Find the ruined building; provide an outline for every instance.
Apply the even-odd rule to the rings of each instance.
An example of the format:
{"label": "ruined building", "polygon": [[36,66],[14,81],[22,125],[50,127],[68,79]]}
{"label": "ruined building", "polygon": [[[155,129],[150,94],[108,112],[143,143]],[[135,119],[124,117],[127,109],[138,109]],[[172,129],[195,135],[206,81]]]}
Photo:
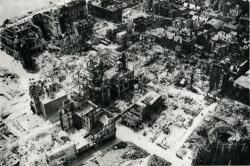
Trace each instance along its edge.
{"label": "ruined building", "polygon": [[29,92],[31,97],[31,107],[34,113],[38,114],[42,114],[45,118],[49,118],[53,115],[57,113],[59,109],[63,104],[63,102],[67,100],[67,95],[64,91],[60,90],[59,89],[59,84],[55,83],[49,84],[47,85],[42,82],[36,82],[31,84],[29,88]]}
{"label": "ruined building", "polygon": [[128,126],[135,128],[136,127],[149,116],[153,113],[152,112],[159,110],[161,105],[162,100],[161,95],[153,91],[149,92],[141,98],[135,103],[133,104],[129,107],[127,109],[122,117],[122,122]]}
{"label": "ruined building", "polygon": [[155,43],[174,51],[178,53],[186,54],[190,54],[194,49],[194,40],[191,35],[190,33],[185,33],[183,29],[183,34],[178,32],[182,32],[182,30],[166,30],[162,28],[157,28],[152,30],[148,33],[147,37],[152,38],[155,42]]}
{"label": "ruined building", "polygon": [[170,17],[170,4],[167,2],[162,2],[154,4],[154,6],[153,11],[154,9],[154,14],[166,17]]}
{"label": "ruined building", "polygon": [[[102,73],[102,70],[99,75],[99,73],[95,73],[95,69],[93,68],[92,64],[89,64],[89,70],[90,74],[92,74],[93,78],[89,77],[88,81],[89,83],[88,89],[88,93],[90,97],[95,103],[103,105],[106,105],[116,98],[119,98],[123,96],[129,90],[133,88],[134,75],[134,71],[129,71],[126,65],[126,58],[124,54],[123,54],[121,58],[117,63],[115,67],[113,67]],[[102,68],[100,65],[100,69]]]}
{"label": "ruined building", "polygon": [[73,118],[75,109],[75,106],[73,102],[69,100],[65,100],[67,101],[64,101],[62,107],[59,109],[60,113],[60,122],[62,130],[68,131],[66,130],[68,130],[74,126],[73,122]]}
{"label": "ruined building", "polygon": [[33,64],[32,56],[38,55],[43,52],[44,46],[43,39],[47,41],[53,37],[57,37],[61,35],[61,33],[70,32],[73,30],[73,22],[80,20],[78,19],[83,19],[86,14],[86,4],[85,0],[76,0],[78,1],[73,1],[64,6],[57,9],[53,9],[50,11],[46,11],[42,13],[36,14],[30,19],[25,20],[23,23],[8,25],[2,29],[0,29],[0,48],[17,59],[20,60],[25,68],[31,68]]}
{"label": "ruined building", "polygon": [[244,103],[249,105],[250,103],[249,104],[250,99],[249,101],[250,84],[250,70],[248,70],[245,74],[236,79],[233,84],[234,88],[233,93],[234,91],[233,95],[234,94],[236,99]]}
{"label": "ruined building", "polygon": [[63,165],[65,162],[76,158],[76,146],[74,142],[72,141],[70,142],[68,142],[58,147],[51,150],[46,153],[46,158],[47,162],[50,166],[54,166]]}
{"label": "ruined building", "polygon": [[61,35],[63,33],[69,33],[73,32],[74,28],[74,22],[77,22],[86,18],[86,1],[84,0],[75,0],[77,1],[72,1],[66,4],[59,8],[53,9],[49,11],[45,11],[45,12],[34,15],[31,20],[36,25],[41,29],[43,36],[43,38],[47,41],[51,39],[53,37],[57,37]]}
{"label": "ruined building", "polygon": [[133,19],[134,29],[135,32],[137,32],[141,33],[145,31],[146,31],[146,18],[144,17],[140,17]]}
{"label": "ruined building", "polygon": [[117,4],[113,4],[114,7],[112,8],[108,8],[109,4],[108,6],[106,3],[100,3],[93,1],[94,2],[90,1],[88,3],[88,14],[89,14],[95,17],[105,19],[109,21],[116,22],[114,23],[121,22],[122,20],[122,9],[115,7],[116,5]]}
{"label": "ruined building", "polygon": [[[80,108],[75,108],[74,106],[75,102],[69,101],[60,109],[60,120],[61,126],[63,130],[68,130],[73,127],[79,130],[85,129],[83,130],[85,130],[90,134],[86,135],[86,139],[89,135],[89,139],[92,144],[92,146],[98,146],[107,141],[115,138],[116,134],[115,121],[112,114],[110,113],[105,109],[98,106],[91,102],[86,100]],[[78,153],[82,153],[86,150],[86,146],[84,144],[84,146],[77,148]]]}
{"label": "ruined building", "polygon": [[[67,138],[64,144],[60,144],[52,149],[46,152],[46,157],[48,165],[54,165],[63,164],[70,160],[71,160],[82,154],[87,152],[91,149],[96,148],[100,146],[108,141],[113,139],[116,137],[116,133],[115,120],[112,114],[107,110],[102,108],[87,100],[79,101],[81,100],[76,100],[75,96],[71,96],[71,98],[64,101],[62,105],[59,109],[60,116],[60,120],[61,128],[65,131],[61,131],[66,139]],[[74,131],[73,133],[65,133],[69,130]]]}
{"label": "ruined building", "polygon": [[181,6],[178,1],[171,1],[167,0],[165,1],[161,1],[155,2],[153,9],[154,14],[159,15],[165,17],[174,18],[183,16],[187,14],[187,12],[191,11],[190,7],[188,10],[187,6]]}
{"label": "ruined building", "polygon": [[8,25],[2,29],[0,29],[0,48],[5,51],[9,54],[20,60],[25,68],[28,68],[32,66],[32,56],[38,55],[44,51],[43,39],[47,41],[53,37],[57,37],[61,35],[61,33],[69,32],[73,32],[73,22],[83,19],[86,15],[86,4],[85,0],[76,0],[78,1],[73,1],[67,4],[62,7],[48,11],[42,13],[36,14],[29,19],[26,19],[23,23]]}
{"label": "ruined building", "polygon": [[57,17],[54,17],[53,12],[43,12],[45,13],[40,13],[33,16],[32,19],[31,19],[34,24],[40,28],[42,33],[43,37],[46,41],[51,40],[52,37],[56,37],[60,36],[61,32],[61,29],[59,21],[58,22]]}
{"label": "ruined building", "polygon": [[88,72],[87,76],[80,77],[78,74],[74,76],[74,79],[78,79],[77,80],[81,85],[82,89],[84,92],[87,99],[98,105],[105,106],[106,106],[116,98],[119,98],[126,94],[130,89],[133,89],[134,81],[134,71],[127,68],[127,64],[125,55],[123,53],[120,58],[116,63],[114,67],[109,67],[112,65],[105,63],[103,59],[99,59],[96,63],[94,60],[90,60],[87,64],[87,68]]}
{"label": "ruined building", "polygon": [[208,133],[208,143],[198,149],[195,155],[195,157],[191,165],[245,165],[249,164],[249,160],[250,150],[249,145],[250,141],[249,136],[242,137],[239,133],[233,129],[225,126],[219,126],[210,130]]}
{"label": "ruined building", "polygon": [[73,1],[65,5],[61,8],[60,9],[58,16],[59,16],[59,21],[61,28],[62,33],[69,32],[73,29],[73,22],[79,21],[79,20],[83,19],[86,15],[86,1],[84,0],[76,0],[78,1]]}
{"label": "ruined building", "polygon": [[39,54],[43,51],[42,34],[39,28],[31,22],[28,21],[21,24],[15,25],[10,26],[5,28],[0,31],[0,48],[6,52],[8,54],[12,56],[16,59],[20,60],[25,68],[30,68],[32,65],[32,56],[38,55]]}
{"label": "ruined building", "polygon": [[122,22],[122,18],[123,10],[127,8],[135,6],[142,2],[141,0],[126,0],[128,1],[118,0],[114,1],[110,0],[91,0],[93,1],[88,1],[87,7],[88,13],[89,14],[95,17],[103,19],[116,23],[118,23]]}

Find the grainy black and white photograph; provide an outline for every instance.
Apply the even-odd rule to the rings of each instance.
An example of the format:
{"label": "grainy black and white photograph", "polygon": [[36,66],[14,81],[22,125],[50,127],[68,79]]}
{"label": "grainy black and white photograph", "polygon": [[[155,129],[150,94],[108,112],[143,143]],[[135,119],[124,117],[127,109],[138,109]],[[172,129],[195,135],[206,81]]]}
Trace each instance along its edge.
{"label": "grainy black and white photograph", "polygon": [[0,0],[0,166],[169,166],[228,165],[250,165],[250,108],[249,21],[249,8],[250,0]]}

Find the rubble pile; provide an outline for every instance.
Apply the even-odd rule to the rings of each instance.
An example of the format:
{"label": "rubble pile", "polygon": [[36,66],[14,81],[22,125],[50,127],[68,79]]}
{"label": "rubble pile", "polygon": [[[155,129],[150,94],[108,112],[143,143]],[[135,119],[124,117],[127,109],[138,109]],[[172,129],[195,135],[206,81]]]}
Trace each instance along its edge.
{"label": "rubble pile", "polygon": [[24,92],[20,85],[21,81],[20,77],[15,73],[10,70],[5,69],[7,68],[2,68],[0,67],[0,108],[0,117],[5,118],[13,112],[13,110],[8,108],[12,106],[13,106],[13,101],[24,95]]}
{"label": "rubble pile", "polygon": [[180,106],[184,109],[184,112],[191,115],[195,117],[195,115],[196,117],[203,108],[203,106],[192,98],[188,97],[189,96],[186,96],[179,98],[178,102],[179,100],[179,103],[182,99],[184,104],[182,105],[184,106]]}
{"label": "rubble pile", "polygon": [[62,87],[66,89],[66,91],[71,91],[73,86],[77,84],[75,83],[73,79],[73,75],[80,69],[84,69],[87,67],[83,64],[85,64],[85,60],[89,58],[84,56],[79,57],[76,55],[69,55],[61,57],[58,57],[56,53],[50,53],[46,52],[37,58],[37,63],[40,68],[41,81],[42,80],[43,80],[47,82],[47,83],[58,82]]}
{"label": "rubble pile", "polygon": [[[92,166],[103,165],[108,165],[112,166],[123,165],[129,166],[136,165],[147,165],[151,163],[151,156],[146,152],[140,148],[136,146],[136,145],[129,142],[120,142],[116,144],[115,144],[100,156],[93,160],[92,159],[86,162],[84,162],[84,165]],[[156,161],[155,159],[159,160],[160,163],[169,163],[162,159],[158,158],[157,159],[155,155],[152,160]],[[132,150],[133,155],[129,153],[131,153]]]}
{"label": "rubble pile", "polygon": [[[24,121],[30,121],[32,124],[28,127],[30,128],[25,128],[25,133],[26,134],[22,133],[22,139],[16,140],[18,139],[13,139],[12,143],[7,147],[3,150],[2,149],[0,153],[2,157],[0,163],[0,165],[14,165],[18,163],[21,165],[47,165],[45,154],[45,152],[51,149],[55,145],[64,143],[58,136],[59,128],[55,126],[51,129],[47,128],[47,124],[43,124],[43,127],[47,130],[45,130],[36,124],[36,123],[40,123],[31,119],[30,119],[29,115],[25,115]],[[12,138],[10,133],[7,137]],[[20,120],[20,116],[19,119],[17,120]],[[21,124],[24,125],[25,123]]]}
{"label": "rubble pile", "polygon": [[62,55],[75,54],[80,54],[89,50],[89,46],[86,43],[87,40],[89,40],[93,32],[94,22],[95,24],[95,19],[92,17],[85,17],[87,18],[83,20],[79,20],[79,21],[75,23],[76,29],[74,34],[64,36],[64,37],[60,43],[60,40],[55,42],[59,44],[55,44],[60,47],[60,51],[59,53]]}
{"label": "rubble pile", "polygon": [[[249,73],[249,18],[248,13],[249,3],[245,1],[230,0],[183,1],[179,0],[155,1],[130,0],[126,2],[121,0],[91,0],[70,0],[54,7],[30,12],[26,15],[12,20],[6,19],[0,29],[0,48],[17,60],[30,72],[38,71],[32,74],[25,71],[18,74],[0,68],[0,109],[1,118],[0,125],[0,154],[4,159],[0,161],[2,165],[48,165],[64,164],[72,160],[80,166],[83,159],[79,156],[91,149],[102,146],[104,142],[113,140],[116,136],[120,140],[133,142],[119,142],[107,150],[105,146],[90,158],[89,165],[172,165],[182,165],[193,161],[192,165],[213,164],[249,164],[250,149],[249,135],[250,111],[249,107],[230,99],[237,100],[249,105],[248,97],[250,88],[248,84]],[[6,115],[2,110],[15,112]],[[18,70],[15,64],[9,66]],[[158,155],[149,156],[151,152]]]}
{"label": "rubble pile", "polygon": [[187,114],[193,117],[197,116],[204,107],[204,101],[200,100],[199,100],[193,96],[193,97],[183,94],[179,94],[171,93],[171,91],[168,95],[167,104],[167,106],[175,110],[177,109],[181,109]]}
{"label": "rubble pile", "polygon": [[46,161],[44,153],[44,149],[42,147],[35,145],[37,144],[32,141],[28,141],[30,142],[22,142],[17,145],[13,144],[11,148],[6,151],[4,155],[2,155],[1,165],[13,165],[17,164],[24,165],[35,165],[39,163],[40,164],[46,164]]}
{"label": "rubble pile", "polygon": [[[236,163],[240,163],[244,165],[249,163],[249,161],[248,157],[250,153],[250,149],[248,145],[249,145],[250,141],[249,137],[242,138],[241,139],[239,135],[232,135],[230,129],[225,129],[225,127],[218,127],[209,132],[211,132],[213,138],[210,143],[211,144],[205,145],[203,144],[198,150],[193,162],[194,165],[201,164],[223,164],[232,163],[232,164]],[[214,137],[216,134],[213,132],[217,131],[217,138]],[[206,158],[204,158],[204,153],[206,154]],[[206,149],[206,151],[203,150]]]}
{"label": "rubble pile", "polygon": [[[222,102],[223,105],[221,109],[224,108],[228,108],[225,111],[231,114],[234,114],[231,116],[235,116],[239,115],[242,118],[247,120],[248,118],[249,120],[250,114],[249,107],[245,105],[243,105],[239,103],[235,103],[233,104],[229,102]],[[221,111],[222,113],[222,110]]]}
{"label": "rubble pile", "polygon": [[0,137],[0,150],[2,151],[6,150],[6,147],[4,145],[8,144],[12,144],[16,142],[19,138],[11,132],[9,128],[3,123],[2,119],[0,119],[0,134],[1,132]]}
{"label": "rubble pile", "polygon": [[[19,80],[19,76],[17,74],[9,72],[7,69],[1,68],[0,69],[0,86],[1,90],[0,93],[0,97],[2,97],[8,100],[14,99],[13,98],[17,95],[19,95],[20,91],[18,91],[18,89],[14,86],[17,86]],[[8,90],[9,91],[5,90],[8,86]]]}
{"label": "rubble pile", "polygon": [[122,159],[126,159],[135,160],[140,158],[144,158],[148,156],[149,154],[149,153],[142,149],[132,144],[129,145],[129,150],[121,156]]}
{"label": "rubble pile", "polygon": [[125,142],[120,142],[116,144],[112,147],[110,148],[113,150],[122,149],[126,148],[128,144]]}
{"label": "rubble pile", "polygon": [[[148,48],[148,45],[143,42],[141,43],[136,43],[130,47],[129,47],[128,51],[128,55],[132,60],[135,67],[135,74],[140,75],[145,79],[145,83],[149,82],[153,80],[153,84],[168,85],[173,83],[177,86],[182,87],[187,87],[191,86],[190,90],[191,89],[197,93],[202,94],[208,90],[208,82],[207,75],[203,70],[202,60],[197,60],[197,58],[191,55],[191,56],[185,59],[178,57],[176,53],[168,49],[164,48],[157,44],[152,46]],[[180,85],[181,80],[185,80],[188,84]],[[146,52],[146,57],[144,53],[144,52]],[[191,83],[191,78],[193,79]]]}
{"label": "rubble pile", "polygon": [[[250,138],[247,125],[250,121],[244,118],[246,113],[247,115],[250,111],[249,107],[237,102],[232,101],[223,99],[217,107],[213,115],[205,119],[204,123],[198,128],[195,131],[187,140],[187,148],[191,148],[195,152],[194,156],[193,165],[202,164],[222,164],[224,165],[229,163],[246,164],[250,162],[247,156],[250,156],[250,151],[249,144]],[[244,111],[236,111],[240,109]]]}
{"label": "rubble pile", "polygon": [[9,78],[15,80],[19,78],[17,74],[11,73],[7,71],[9,70],[5,69],[2,69],[1,67],[0,72],[0,78],[4,78],[8,79]]}
{"label": "rubble pile", "polygon": [[150,163],[149,166],[171,166],[171,163],[155,155],[152,155],[151,159],[150,160],[151,165]]}

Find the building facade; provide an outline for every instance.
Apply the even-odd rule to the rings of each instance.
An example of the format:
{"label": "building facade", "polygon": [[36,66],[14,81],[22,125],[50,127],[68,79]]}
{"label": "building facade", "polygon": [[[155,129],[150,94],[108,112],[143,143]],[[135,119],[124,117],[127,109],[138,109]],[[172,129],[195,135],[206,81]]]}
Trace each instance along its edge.
{"label": "building facade", "polygon": [[136,102],[126,109],[124,116],[123,114],[122,117],[122,122],[128,126],[131,127],[135,128],[136,127],[149,116],[155,111],[159,110],[161,105],[162,100],[161,95],[153,91],[150,91]]}

